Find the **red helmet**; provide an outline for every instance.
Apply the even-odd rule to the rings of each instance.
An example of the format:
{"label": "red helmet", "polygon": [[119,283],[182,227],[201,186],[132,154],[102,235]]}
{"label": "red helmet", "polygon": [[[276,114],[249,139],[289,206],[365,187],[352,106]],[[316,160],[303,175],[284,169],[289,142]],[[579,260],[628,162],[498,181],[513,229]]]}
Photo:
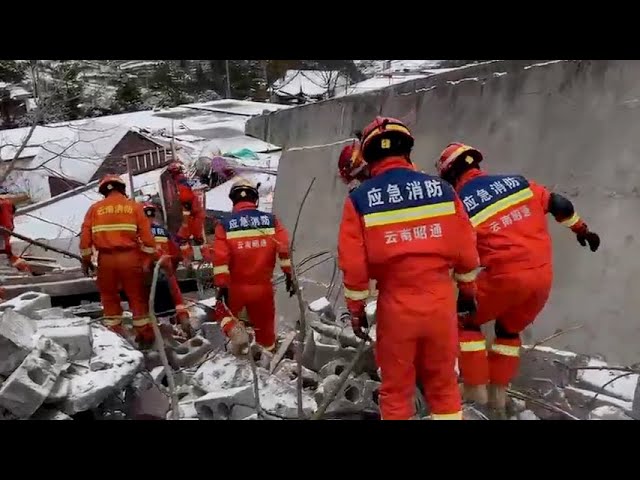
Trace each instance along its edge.
{"label": "red helmet", "polygon": [[168,171],[173,175],[181,174],[184,173],[184,167],[181,163],[176,161],[168,165],[167,170]]}
{"label": "red helmet", "polygon": [[391,117],[382,117],[378,116],[370,124],[366,126],[362,133],[361,146],[363,158],[368,162],[378,160],[387,156],[409,154],[414,145],[414,139],[408,127],[399,120]]}
{"label": "red helmet", "polygon": [[474,161],[481,162],[483,157],[480,151],[471,146],[459,142],[455,142],[450,144],[444,149],[436,163],[436,169],[441,177],[452,167],[455,161],[464,155],[465,161],[470,164]]}
{"label": "red helmet", "polygon": [[156,213],[157,209],[157,207],[154,203],[150,202],[144,202],[143,205],[143,209],[146,216],[150,217],[154,217]]}
{"label": "red helmet", "polygon": [[126,190],[126,185],[119,175],[113,174],[106,174],[102,179],[99,184],[98,189],[99,193],[105,196],[112,190],[119,190],[124,193]]}
{"label": "red helmet", "polygon": [[366,174],[367,164],[362,157],[360,149],[360,141],[354,141],[353,143],[344,147],[341,152],[339,157],[338,166],[339,174],[343,181],[348,184],[354,180],[362,177]]}

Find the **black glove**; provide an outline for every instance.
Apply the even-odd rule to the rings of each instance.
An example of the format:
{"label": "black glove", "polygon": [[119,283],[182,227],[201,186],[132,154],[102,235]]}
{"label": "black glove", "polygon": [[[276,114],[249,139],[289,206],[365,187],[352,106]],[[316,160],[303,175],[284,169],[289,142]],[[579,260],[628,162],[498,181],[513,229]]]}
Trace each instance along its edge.
{"label": "black glove", "polygon": [[576,233],[576,237],[581,246],[585,247],[588,243],[590,250],[593,252],[597,251],[600,245],[600,239],[599,235],[594,232],[588,231]]}
{"label": "black glove", "polygon": [[229,291],[228,287],[220,287],[218,290],[217,295],[216,297],[218,301],[222,301],[225,305],[228,305],[229,301]]}
{"label": "black glove", "polygon": [[475,298],[472,296],[466,295],[459,291],[457,302],[457,312],[459,317],[466,317],[471,316],[475,314],[477,310],[477,306]]}
{"label": "black glove", "polygon": [[292,275],[288,272],[285,276],[286,290],[289,294],[290,297],[293,297],[297,292],[297,290],[293,281]]}
{"label": "black glove", "polygon": [[371,340],[370,336],[362,329],[368,329],[369,325],[365,311],[360,312],[362,313],[350,313],[350,319],[353,331],[356,336],[364,340]]}
{"label": "black glove", "polygon": [[83,258],[82,265],[82,270],[84,275],[88,277],[95,271],[95,267],[92,262],[91,260],[84,260]]}

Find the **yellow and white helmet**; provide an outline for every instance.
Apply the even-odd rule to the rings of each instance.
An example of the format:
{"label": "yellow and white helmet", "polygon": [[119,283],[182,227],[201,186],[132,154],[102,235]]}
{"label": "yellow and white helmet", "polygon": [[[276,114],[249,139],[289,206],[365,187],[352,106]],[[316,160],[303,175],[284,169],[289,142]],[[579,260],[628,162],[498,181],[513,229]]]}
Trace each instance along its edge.
{"label": "yellow and white helmet", "polygon": [[229,198],[235,203],[242,201],[250,201],[257,202],[259,198],[259,194],[258,189],[261,184],[255,185],[249,180],[245,178],[241,178],[234,182],[230,190],[229,194]]}

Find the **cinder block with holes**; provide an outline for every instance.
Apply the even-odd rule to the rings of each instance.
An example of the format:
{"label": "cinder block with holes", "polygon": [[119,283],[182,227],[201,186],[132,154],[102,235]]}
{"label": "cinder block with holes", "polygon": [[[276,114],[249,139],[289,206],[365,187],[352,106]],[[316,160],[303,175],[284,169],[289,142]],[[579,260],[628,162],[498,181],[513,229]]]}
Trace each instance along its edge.
{"label": "cinder block with holes", "polygon": [[19,418],[28,418],[41,406],[52,391],[61,372],[68,364],[65,350],[50,339],[40,336],[36,341],[36,347],[25,359],[22,363],[6,380],[0,389],[0,406],[8,410]]}
{"label": "cinder block with holes", "polygon": [[0,313],[10,309],[29,317],[35,317],[35,312],[39,310],[52,308],[50,295],[44,293],[29,291],[0,304]]}
{"label": "cinder block with holes", "polygon": [[247,385],[245,386],[210,393],[195,400],[194,405],[200,419],[203,420],[228,420],[232,418],[234,406],[243,406],[247,408],[255,408],[255,398],[253,389],[253,385]]}
{"label": "cinder block with holes", "polygon": [[173,350],[169,359],[170,362],[174,368],[183,368],[195,365],[199,361],[208,353],[213,350],[211,343],[201,336],[196,336],[185,342]]}
{"label": "cinder block with holes", "polygon": [[224,347],[227,340],[227,338],[224,334],[218,322],[204,322],[201,326],[202,335],[206,338],[205,339],[211,343],[213,349],[219,349]]}
{"label": "cinder block with holes", "polygon": [[325,378],[331,375],[341,375],[344,370],[348,367],[350,363],[348,360],[341,358],[336,358],[323,366],[319,371],[320,377]]}
{"label": "cinder block with holes", "polygon": [[35,346],[35,342],[34,335],[36,331],[35,323],[25,316],[10,309],[1,314],[0,319],[0,375],[8,376],[20,365]]}
{"label": "cinder block with holes", "polygon": [[89,321],[82,319],[75,319],[41,320],[37,322],[38,329],[38,333],[47,336],[63,347],[66,351],[70,360],[86,360],[91,358],[93,350],[92,347],[92,338]]}

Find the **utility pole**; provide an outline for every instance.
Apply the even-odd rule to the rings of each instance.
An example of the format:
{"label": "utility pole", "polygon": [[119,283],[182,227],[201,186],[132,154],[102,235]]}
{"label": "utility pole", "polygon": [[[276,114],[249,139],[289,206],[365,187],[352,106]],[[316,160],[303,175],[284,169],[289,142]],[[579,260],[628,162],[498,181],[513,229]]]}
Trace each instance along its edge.
{"label": "utility pole", "polygon": [[229,60],[225,60],[226,76],[226,83],[227,91],[226,98],[231,98],[230,76],[229,71]]}

